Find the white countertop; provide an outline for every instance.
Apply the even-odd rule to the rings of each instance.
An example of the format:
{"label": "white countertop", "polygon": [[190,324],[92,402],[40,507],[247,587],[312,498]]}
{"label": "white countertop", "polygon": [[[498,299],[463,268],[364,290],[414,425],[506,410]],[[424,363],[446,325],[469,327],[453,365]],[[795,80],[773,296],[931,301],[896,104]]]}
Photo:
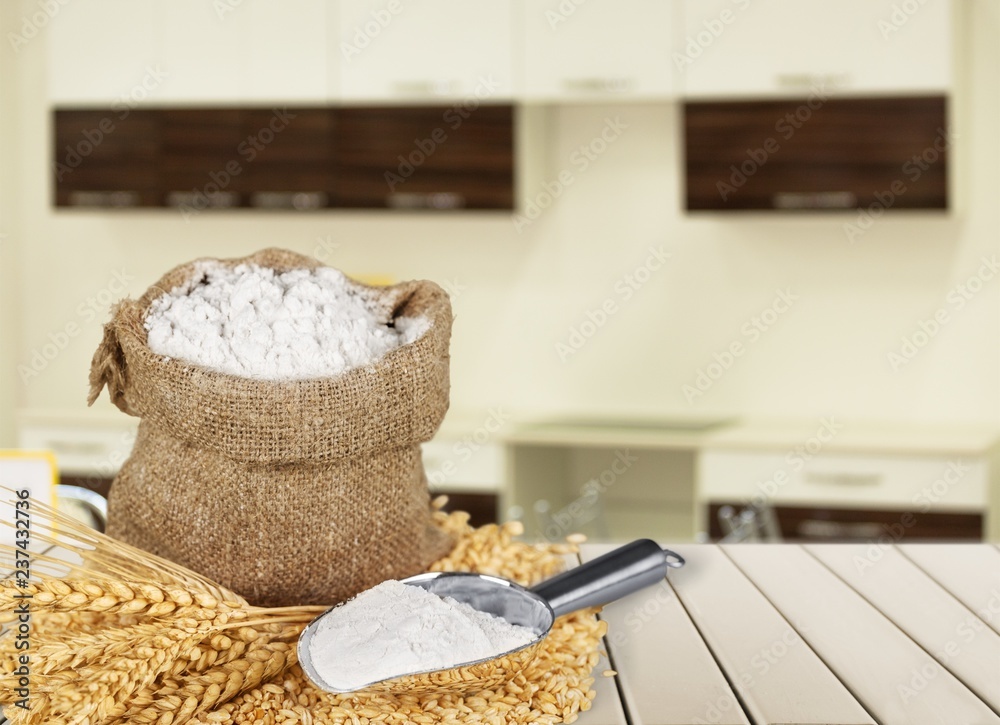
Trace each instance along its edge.
{"label": "white countertop", "polygon": [[668,420],[659,425],[654,421],[635,423],[580,424],[563,420],[519,425],[504,436],[504,442],[527,445],[607,446],[626,446],[668,449],[769,449],[786,451],[822,434],[824,452],[866,452],[883,454],[976,456],[988,452],[1000,442],[1000,425],[974,424],[936,424],[856,421],[830,416],[813,420],[788,420],[742,419],[699,430],[682,425],[675,427]]}

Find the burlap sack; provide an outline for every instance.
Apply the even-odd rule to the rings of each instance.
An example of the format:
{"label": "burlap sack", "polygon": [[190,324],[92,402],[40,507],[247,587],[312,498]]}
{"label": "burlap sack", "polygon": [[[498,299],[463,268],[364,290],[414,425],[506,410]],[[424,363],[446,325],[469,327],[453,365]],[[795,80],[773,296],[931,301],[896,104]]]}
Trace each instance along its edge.
{"label": "burlap sack", "polygon": [[[204,574],[261,606],[336,603],[386,579],[413,575],[446,552],[451,542],[430,524],[429,497],[419,444],[433,437],[449,405],[449,345],[452,317],[448,295],[432,282],[408,282],[378,290],[379,310],[387,321],[399,316],[425,316],[432,324],[423,336],[390,352],[376,363],[328,378],[282,382],[255,380],[220,373],[154,354],[148,347],[144,319],[152,300],[192,278],[196,262],[174,268],[138,299],[118,303],[91,366],[89,403],[107,386],[112,400],[122,411],[141,418],[135,448],[111,486],[108,534]],[[270,248],[243,259],[220,260],[227,265],[250,262],[280,270],[320,266],[316,259]]]}

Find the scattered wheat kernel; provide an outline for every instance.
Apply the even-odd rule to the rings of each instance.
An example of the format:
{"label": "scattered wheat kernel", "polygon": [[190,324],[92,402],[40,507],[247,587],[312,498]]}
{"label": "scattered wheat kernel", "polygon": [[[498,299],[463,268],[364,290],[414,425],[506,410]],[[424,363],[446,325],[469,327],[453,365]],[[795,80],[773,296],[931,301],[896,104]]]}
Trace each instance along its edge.
{"label": "scattered wheat kernel", "polygon": [[[298,668],[284,669],[294,655],[294,645],[283,641],[271,642],[269,635],[279,630],[241,626],[209,634],[206,629],[229,620],[254,619],[245,602],[227,602],[217,611],[186,617],[169,611],[170,631],[145,640],[156,645],[133,649],[136,655],[146,654],[155,667],[165,666],[161,692],[151,687],[136,694],[131,704],[144,711],[131,721],[148,724],[187,721],[197,702],[218,704],[194,718],[195,723],[219,725],[343,725],[347,723],[396,725],[446,723],[486,723],[504,725],[535,722],[545,725],[576,720],[577,712],[589,709],[595,694],[591,674],[598,661],[599,636],[607,625],[594,619],[593,610],[568,616],[563,625],[553,631],[538,653],[538,660],[512,679],[468,698],[454,693],[442,695],[401,695],[396,698],[329,699],[312,689]],[[468,515],[437,513],[435,522],[459,540],[453,551],[430,568],[439,571],[487,570],[529,584],[555,574],[561,567],[561,553],[571,548],[566,544],[550,544],[539,548],[511,540],[511,525],[468,528]],[[156,584],[166,595],[167,606],[157,605],[164,597],[134,582],[101,581],[98,587],[127,603],[135,586],[141,613],[123,614],[136,605],[124,603],[115,619],[130,627],[155,612],[187,606],[185,591],[171,584]],[[64,710],[78,709],[90,702],[112,707],[108,689],[125,685],[132,672],[109,663],[107,678],[82,690],[77,682],[56,694]],[[88,611],[39,613],[39,633],[83,632],[102,625],[104,615]],[[204,672],[199,698],[178,696],[183,675],[176,659],[182,653],[200,657],[198,663],[211,667],[217,658],[236,656],[222,669]],[[217,601],[200,591],[190,590],[191,599],[203,605]],[[126,709],[120,703],[102,717],[124,717]],[[196,648],[185,635],[201,630],[204,637]],[[46,583],[50,590],[65,597],[68,587]],[[280,674],[283,687],[260,680]],[[76,655],[67,652],[67,665]],[[228,705],[218,702],[236,696]],[[152,706],[168,706],[169,713]],[[245,685],[250,692],[236,692]],[[232,599],[225,592],[220,599]]]}
{"label": "scattered wheat kernel", "polygon": [[585,534],[577,532],[566,536],[566,542],[573,544],[581,544],[587,542],[587,537]]}
{"label": "scattered wheat kernel", "polygon": [[618,674],[616,670],[611,669],[607,669],[603,671],[602,675],[605,677],[613,677],[617,675]]}

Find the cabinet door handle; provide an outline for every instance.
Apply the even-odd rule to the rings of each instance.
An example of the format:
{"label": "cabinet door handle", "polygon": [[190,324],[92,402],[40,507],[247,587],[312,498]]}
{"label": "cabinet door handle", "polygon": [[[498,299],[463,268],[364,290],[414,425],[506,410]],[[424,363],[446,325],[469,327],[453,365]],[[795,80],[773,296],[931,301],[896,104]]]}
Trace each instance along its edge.
{"label": "cabinet door handle", "polygon": [[122,208],[129,207],[138,207],[140,203],[140,195],[138,191],[128,190],[88,191],[78,191],[70,191],[68,200],[70,206],[103,208],[108,207]]}
{"label": "cabinet door handle", "polygon": [[804,481],[810,484],[844,486],[876,486],[880,484],[883,478],[881,474],[877,473],[825,472],[807,471],[804,476]]}
{"label": "cabinet door handle", "polygon": [[402,192],[390,194],[386,198],[387,207],[401,209],[431,209],[442,210],[459,209],[465,206],[465,196],[452,192],[437,192],[423,193]]}
{"label": "cabinet door handle", "polygon": [[796,528],[796,532],[804,538],[817,539],[867,539],[876,538],[885,533],[881,524],[874,522],[841,522],[812,519],[807,519],[799,523]]}
{"label": "cabinet door handle", "polygon": [[196,209],[206,208],[219,209],[227,209],[239,206],[240,196],[237,192],[229,191],[223,191],[211,193],[207,193],[192,191],[182,191],[177,190],[166,192],[166,205],[172,207],[192,207]]}
{"label": "cabinet door handle", "polygon": [[814,209],[849,209],[857,206],[857,197],[853,192],[845,191],[830,191],[826,192],[776,192],[772,197],[772,204],[775,209],[795,210]]}
{"label": "cabinet door handle", "polygon": [[563,80],[562,85],[567,91],[594,93],[623,93],[628,91],[634,86],[634,79],[627,77],[585,77],[583,78],[568,78]]}
{"label": "cabinet door handle", "polygon": [[838,73],[779,73],[775,75],[775,81],[778,88],[793,90],[808,90],[816,86],[823,87],[843,87],[849,85],[851,78],[850,74],[846,72]]}
{"label": "cabinet door handle", "polygon": [[442,79],[440,80],[425,80],[397,81],[392,83],[392,88],[395,93],[406,95],[423,95],[442,96],[451,94],[457,91],[460,82]]}
{"label": "cabinet door handle", "polygon": [[256,208],[269,209],[286,209],[304,211],[318,209],[328,206],[328,196],[325,192],[317,191],[279,192],[272,191],[268,192],[257,192],[251,195],[251,205]]}

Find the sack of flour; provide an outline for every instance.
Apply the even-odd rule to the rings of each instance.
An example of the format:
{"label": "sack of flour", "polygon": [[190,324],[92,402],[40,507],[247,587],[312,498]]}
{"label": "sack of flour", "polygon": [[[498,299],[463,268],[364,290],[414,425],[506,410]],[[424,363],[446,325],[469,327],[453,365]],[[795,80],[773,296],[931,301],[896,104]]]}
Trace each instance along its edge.
{"label": "sack of flour", "polygon": [[[118,303],[90,368],[91,404],[106,385],[114,405],[141,420],[134,449],[112,485],[109,501],[108,534],[204,574],[261,606],[337,603],[384,580],[416,574],[447,551],[451,542],[431,522],[429,496],[419,445],[435,434],[449,405],[449,344],[452,316],[448,295],[432,282],[409,282],[379,289],[342,278],[341,298],[355,305],[360,299],[380,322],[372,333],[381,339],[403,334],[397,345],[349,347],[332,351],[320,333],[330,306],[309,302],[317,275],[340,275],[311,258],[270,248],[240,260],[198,260],[171,270],[139,299]],[[258,288],[236,284],[225,294],[251,296],[248,300],[212,300],[211,278],[249,269],[273,270],[276,280],[295,280],[294,292],[257,300]],[[233,304],[221,327],[231,334],[225,349],[204,334],[205,320],[218,312],[212,304]],[[189,345],[208,362],[196,365],[183,356],[158,354],[149,347],[155,333],[157,344]],[[165,318],[186,294],[193,296],[182,317]],[[183,319],[200,320],[203,339],[180,327]],[[312,366],[326,364],[339,372],[318,377]],[[294,337],[304,329],[314,336]],[[378,357],[365,363],[366,351]]]}

